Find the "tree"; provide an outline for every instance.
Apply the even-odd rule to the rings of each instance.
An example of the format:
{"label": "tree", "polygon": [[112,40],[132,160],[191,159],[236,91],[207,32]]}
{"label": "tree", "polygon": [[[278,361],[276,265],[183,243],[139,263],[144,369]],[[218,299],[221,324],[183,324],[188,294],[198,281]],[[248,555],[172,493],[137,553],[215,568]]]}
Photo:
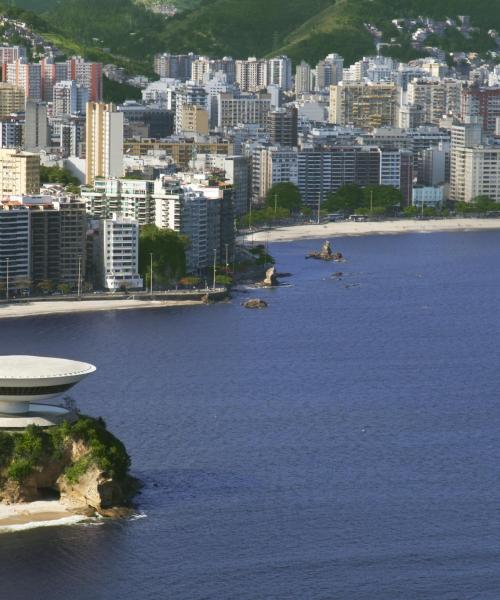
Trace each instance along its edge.
{"label": "tree", "polygon": [[57,286],[57,290],[63,294],[67,294],[70,292],[71,288],[69,284],[65,283],[59,283]]}
{"label": "tree", "polygon": [[403,198],[401,191],[392,186],[380,185],[366,186],[363,191],[364,201],[364,207],[375,210],[375,208],[383,208],[385,212],[389,212],[395,207],[400,208]]}
{"label": "tree", "polygon": [[54,285],[52,281],[47,279],[46,280],[42,280],[37,283],[36,286],[37,290],[43,293],[47,293],[51,291],[54,287]]}
{"label": "tree", "polygon": [[302,203],[300,192],[297,186],[290,182],[284,182],[273,185],[266,194],[266,205],[270,208],[282,208],[287,210],[291,213],[297,212],[301,209]]}
{"label": "tree", "polygon": [[489,197],[485,195],[481,195],[476,197],[472,200],[472,204],[474,205],[478,212],[487,212],[492,210],[494,211],[499,209],[499,205],[495,203],[495,201]]}
{"label": "tree", "polygon": [[73,176],[69,170],[61,168],[57,166],[45,167],[47,166],[40,166],[40,179],[41,183],[55,183],[60,184],[66,186],[79,186],[80,183],[77,177]]}
{"label": "tree", "polygon": [[362,208],[364,199],[363,190],[360,185],[352,184],[347,184],[339,188],[337,192],[328,196],[324,205],[328,212],[345,212],[354,213],[356,209]]}
{"label": "tree", "polygon": [[185,274],[186,270],[186,249],[188,245],[188,239],[171,230],[165,229],[160,229],[154,225],[147,225],[141,228],[139,244],[139,270],[146,282],[150,281],[151,261],[151,253],[153,260],[153,281],[164,285],[173,279],[177,280]]}

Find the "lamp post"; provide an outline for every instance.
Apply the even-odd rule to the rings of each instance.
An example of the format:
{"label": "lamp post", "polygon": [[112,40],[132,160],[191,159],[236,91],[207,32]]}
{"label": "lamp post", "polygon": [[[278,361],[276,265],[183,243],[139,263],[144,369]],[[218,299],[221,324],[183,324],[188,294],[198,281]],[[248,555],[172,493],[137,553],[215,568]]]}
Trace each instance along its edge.
{"label": "lamp post", "polygon": [[228,256],[228,250],[229,244],[227,243],[225,243],[225,261],[226,273],[227,275],[229,265]]}
{"label": "lamp post", "polygon": [[153,294],[153,254],[151,251],[150,256],[150,289],[151,297]]}
{"label": "lamp post", "polygon": [[213,250],[214,254],[213,273],[213,290],[217,289],[216,288],[216,269],[217,253],[217,249],[215,249]]}
{"label": "lamp post", "polygon": [[9,258],[6,258],[6,300],[10,299],[9,298]]}
{"label": "lamp post", "polygon": [[317,224],[320,225],[320,218],[321,200],[321,190],[318,194],[318,198],[317,217]]}
{"label": "lamp post", "polygon": [[81,295],[81,256],[79,256],[78,259],[78,275],[77,290],[77,294],[79,298]]}

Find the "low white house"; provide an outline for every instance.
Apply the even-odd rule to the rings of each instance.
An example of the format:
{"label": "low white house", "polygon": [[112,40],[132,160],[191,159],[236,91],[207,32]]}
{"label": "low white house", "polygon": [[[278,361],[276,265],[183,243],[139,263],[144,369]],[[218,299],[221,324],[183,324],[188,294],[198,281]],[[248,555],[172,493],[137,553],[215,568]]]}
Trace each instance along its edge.
{"label": "low white house", "polygon": [[444,190],[443,186],[413,186],[412,201],[413,206],[422,208],[422,206],[432,208],[440,207],[444,199]]}

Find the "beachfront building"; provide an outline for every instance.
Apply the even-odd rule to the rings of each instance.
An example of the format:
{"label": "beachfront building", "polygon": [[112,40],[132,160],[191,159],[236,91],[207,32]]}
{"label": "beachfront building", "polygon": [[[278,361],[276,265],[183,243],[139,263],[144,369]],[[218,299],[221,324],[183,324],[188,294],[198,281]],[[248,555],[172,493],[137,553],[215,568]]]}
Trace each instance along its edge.
{"label": "beachfront building", "polygon": [[428,207],[433,208],[440,208],[444,199],[444,190],[443,186],[429,186],[417,185],[413,187],[412,204],[418,208]]}
{"label": "beachfront building", "polygon": [[170,229],[186,236],[190,242],[186,252],[187,272],[195,273],[205,269],[209,263],[208,252],[209,252],[207,235],[208,221],[208,215],[207,198],[202,192],[191,189],[189,185],[182,184],[179,180],[163,177],[155,182],[154,194],[156,210],[156,225],[160,228]]}
{"label": "beachfront building", "polygon": [[10,292],[15,290],[19,287],[29,287],[30,271],[30,239],[29,212],[26,207],[8,203],[0,204],[0,294],[8,297]]}
{"label": "beachfront building", "polygon": [[101,282],[104,288],[113,291],[124,289],[139,289],[143,287],[143,281],[138,272],[139,248],[139,222],[129,218],[115,215],[110,219],[104,219],[100,225]]}

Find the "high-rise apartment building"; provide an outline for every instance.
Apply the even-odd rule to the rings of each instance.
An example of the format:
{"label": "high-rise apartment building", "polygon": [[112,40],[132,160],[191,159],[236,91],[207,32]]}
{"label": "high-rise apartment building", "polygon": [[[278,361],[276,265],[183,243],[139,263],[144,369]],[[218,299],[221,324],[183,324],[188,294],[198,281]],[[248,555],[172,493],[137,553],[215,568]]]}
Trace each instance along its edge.
{"label": "high-rise apartment building", "polygon": [[0,148],[21,148],[23,145],[24,114],[14,114],[0,119]]}
{"label": "high-rise apartment building", "polygon": [[199,57],[191,53],[179,55],[173,55],[169,53],[165,53],[155,55],[154,60],[154,71],[162,78],[166,78],[177,79],[184,82],[191,79],[192,63]]}
{"label": "high-rise apartment building", "polygon": [[330,86],[330,98],[329,119],[330,123],[353,126],[368,129],[376,127],[396,125],[398,116],[398,87],[393,84],[342,83],[342,84]]}
{"label": "high-rise apartment building", "polygon": [[475,118],[482,126],[484,133],[491,135],[495,133],[496,121],[497,117],[500,117],[500,87],[490,87],[468,86],[463,88],[462,93],[462,98],[461,117],[462,121],[469,121]]}
{"label": "high-rise apartment building", "polygon": [[190,107],[195,106],[206,110],[208,106],[208,100],[207,93],[204,87],[192,84],[193,83],[188,83],[176,89],[175,121],[175,129],[176,133],[182,132],[183,117],[184,107]]}
{"label": "high-rise apartment building", "polygon": [[70,80],[74,80],[78,84],[88,90],[88,100],[91,102],[101,102],[103,97],[103,77],[102,64],[100,63],[86,61],[82,58],[77,56],[71,58],[66,61],[67,76],[63,79]]}
{"label": "high-rise apartment building", "polygon": [[89,102],[87,106],[86,123],[86,184],[92,184],[97,177],[119,177],[123,175],[123,113],[117,111],[115,105],[93,102]]}
{"label": "high-rise apartment building", "polygon": [[269,59],[268,64],[268,85],[275,85],[284,91],[288,91],[292,89],[292,60],[286,56],[279,56]]}
{"label": "high-rise apartment building", "polygon": [[78,84],[75,80],[61,81],[54,85],[53,92],[53,99],[52,116],[56,118],[67,115],[71,115],[79,113],[85,113],[87,103],[89,100],[89,90],[81,84]]}
{"label": "high-rise apartment building", "polygon": [[92,187],[83,188],[81,194],[86,206],[87,213],[90,217],[102,219],[112,218],[113,213],[136,220],[141,225],[155,223],[155,203],[153,198],[154,182],[149,180],[121,179],[112,178],[110,179],[97,179]]}
{"label": "high-rise apartment building", "polygon": [[101,275],[101,283],[104,288],[109,290],[130,289],[138,289],[143,287],[143,281],[138,272],[139,250],[139,223],[133,219],[116,215],[109,219],[105,219],[100,223]]}
{"label": "high-rise apartment building", "polygon": [[258,59],[255,57],[250,57],[246,60],[236,60],[235,65],[235,78],[242,92],[257,92],[266,89],[269,83],[269,74],[268,61],[265,59]]}
{"label": "high-rise apartment building", "polygon": [[27,208],[11,203],[0,203],[0,283],[8,287],[8,291],[16,289],[21,281],[28,281],[30,277],[30,238],[29,215]]}
{"label": "high-rise apartment building", "polygon": [[195,105],[182,105],[182,112],[181,131],[187,133],[208,134],[209,130],[209,118],[208,111]]}
{"label": "high-rise apartment building", "polygon": [[25,123],[24,144],[25,149],[30,152],[39,152],[47,147],[49,139],[47,112],[47,104],[41,101],[28,99],[26,103]]}
{"label": "high-rise apartment building", "polygon": [[40,190],[40,159],[39,155],[12,149],[0,149],[0,196],[32,194],[38,194]]}
{"label": "high-rise apartment building", "polygon": [[3,66],[5,64],[14,62],[21,58],[26,58],[26,48],[23,46],[0,46],[0,66]]}
{"label": "high-rise apartment building", "polygon": [[285,182],[298,183],[298,156],[297,149],[277,147],[269,147],[260,149],[260,151],[254,153],[252,160],[258,160],[260,164],[254,165],[253,172],[253,177],[257,179],[252,182],[252,188],[254,192],[254,201],[263,200],[271,187],[276,184]]}
{"label": "high-rise apartment building", "polygon": [[228,128],[236,126],[240,124],[257,124],[263,127],[265,126],[268,114],[271,108],[271,100],[269,95],[265,94],[261,94],[257,96],[240,96],[230,92],[218,94],[218,126],[222,128]]}
{"label": "high-rise apartment building", "polygon": [[450,191],[450,199],[457,201],[470,202],[479,196],[486,196],[500,203],[500,146],[484,143],[483,124],[475,121],[453,126],[451,140]]}
{"label": "high-rise apartment building", "polygon": [[308,94],[311,90],[311,67],[306,61],[302,61],[296,68],[295,79],[295,93],[297,96],[301,94]]}
{"label": "high-rise apartment building", "polygon": [[415,107],[419,107],[421,111],[420,119],[422,123],[438,125],[441,119],[445,116],[460,116],[461,97],[463,82],[451,79],[436,80],[424,79],[420,78],[409,82],[408,87],[407,100],[409,105]]}
{"label": "high-rise apartment building", "polygon": [[328,89],[331,85],[337,85],[343,80],[343,69],[344,61],[343,57],[334,53],[328,55],[324,60],[319,62],[316,66],[316,90],[320,91]]}
{"label": "high-rise apartment building", "polygon": [[270,111],[267,116],[266,129],[268,135],[271,143],[290,147],[297,146],[298,138],[298,113],[297,108],[293,107],[288,109],[283,108]]}
{"label": "high-rise apartment building", "polygon": [[4,65],[4,81],[22,89],[26,98],[37,100],[43,100],[43,89],[42,66],[40,63],[28,63],[23,57],[14,62]]}
{"label": "high-rise apartment building", "polygon": [[25,97],[23,89],[12,84],[6,83],[0,83],[0,118],[5,117],[13,113],[24,112],[25,108]]}
{"label": "high-rise apartment building", "polygon": [[163,178],[156,181],[154,195],[156,206],[156,225],[161,228],[171,229],[189,238],[190,243],[186,251],[186,260],[188,272],[194,273],[204,269],[209,265],[208,232],[208,215],[207,198],[201,191],[193,191],[189,185],[181,185],[179,181]]}

